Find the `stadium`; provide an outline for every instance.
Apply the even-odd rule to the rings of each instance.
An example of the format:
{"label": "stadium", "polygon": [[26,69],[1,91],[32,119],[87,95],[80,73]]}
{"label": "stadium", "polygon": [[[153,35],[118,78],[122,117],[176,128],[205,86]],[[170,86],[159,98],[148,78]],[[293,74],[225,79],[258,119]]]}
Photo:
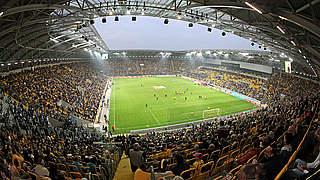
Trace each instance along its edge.
{"label": "stadium", "polygon": [[[0,164],[1,179],[32,180],[215,180],[223,179],[258,180],[320,179],[320,86],[319,82],[320,64],[320,0],[271,0],[267,1],[253,0],[178,0],[143,0],[139,1],[119,0],[12,0],[0,2],[0,131],[1,135],[0,152]],[[194,38],[184,37],[181,42],[185,45],[192,44],[194,48],[159,49],[161,44],[174,46],[184,32],[177,24],[183,25]],[[121,24],[139,23],[141,35],[137,38],[131,29],[115,29],[109,24],[125,22]],[[207,48],[199,39],[205,39],[198,30],[217,35],[210,44],[217,48]],[[158,23],[152,38],[148,37],[147,22]],[[122,45],[132,45],[133,48],[111,48],[112,40]],[[231,48],[238,40],[245,48]],[[169,31],[175,35],[165,40]],[[146,48],[139,48],[138,43],[144,44]],[[165,32],[159,27],[166,27]],[[221,39],[225,39],[226,47]],[[133,43],[130,38],[136,38]]]}

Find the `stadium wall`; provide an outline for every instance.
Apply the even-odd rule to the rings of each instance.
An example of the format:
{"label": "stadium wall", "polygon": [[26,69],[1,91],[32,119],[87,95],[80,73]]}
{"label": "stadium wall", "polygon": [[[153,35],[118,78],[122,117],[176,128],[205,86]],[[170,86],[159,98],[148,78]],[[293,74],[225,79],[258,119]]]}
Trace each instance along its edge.
{"label": "stadium wall", "polygon": [[238,66],[242,69],[245,69],[260,72],[268,74],[272,74],[272,67],[263,65],[256,64],[243,62],[238,61],[234,61],[218,59],[207,59],[205,63],[212,64],[216,65],[223,66],[223,64],[233,64],[234,66]]}

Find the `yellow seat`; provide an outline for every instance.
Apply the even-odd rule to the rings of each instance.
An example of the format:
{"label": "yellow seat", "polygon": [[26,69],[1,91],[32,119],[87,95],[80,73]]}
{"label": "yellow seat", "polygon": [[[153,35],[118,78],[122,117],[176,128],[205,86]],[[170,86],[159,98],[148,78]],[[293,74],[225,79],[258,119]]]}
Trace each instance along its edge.
{"label": "yellow seat", "polygon": [[214,180],[221,180],[225,177],[223,176],[219,176],[213,179]]}
{"label": "yellow seat", "polygon": [[240,149],[237,149],[233,151],[229,154],[229,160],[232,161],[237,158],[240,153]]}
{"label": "yellow seat", "polygon": [[234,176],[234,173],[240,170],[240,168],[244,165],[238,165],[238,166],[232,169],[229,173],[233,174]]}
{"label": "yellow seat", "polygon": [[254,156],[247,160],[247,164],[250,163],[252,163],[253,160],[257,158],[257,155],[254,155]]}
{"label": "yellow seat", "polygon": [[80,172],[70,172],[71,177],[74,178],[82,178],[82,176]]}
{"label": "yellow seat", "polygon": [[216,150],[214,151],[210,154],[210,158],[208,159],[213,160],[214,160],[214,157],[219,157],[220,153],[220,150]]}
{"label": "yellow seat", "polygon": [[208,178],[212,169],[214,165],[214,161],[211,161],[207,163],[202,165],[200,168],[200,172],[198,176],[197,175],[196,180],[202,180]]}
{"label": "yellow seat", "polygon": [[228,154],[229,150],[230,152],[231,145],[228,145],[224,147],[221,152],[220,156],[224,156],[224,155]]}
{"label": "yellow seat", "polygon": [[156,180],[170,180],[174,178],[176,176],[173,174],[165,176],[162,177],[160,177]]}
{"label": "yellow seat", "polygon": [[183,179],[184,177],[184,180],[194,180],[194,176],[196,169],[195,168],[191,168],[191,169],[186,170],[181,173],[180,175]]}
{"label": "yellow seat", "polygon": [[212,176],[224,170],[228,167],[229,162],[228,161],[228,155],[226,155],[218,159],[217,163],[216,163],[215,167],[211,172],[211,176]]}

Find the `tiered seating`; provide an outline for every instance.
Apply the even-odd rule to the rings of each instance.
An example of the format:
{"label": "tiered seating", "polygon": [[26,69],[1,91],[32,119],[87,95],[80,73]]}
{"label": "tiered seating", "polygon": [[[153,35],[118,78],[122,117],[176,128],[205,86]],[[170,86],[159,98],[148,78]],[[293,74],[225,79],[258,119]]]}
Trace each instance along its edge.
{"label": "tiered seating", "polygon": [[[88,64],[70,64],[68,65],[62,65],[40,68],[33,71],[25,71],[0,78],[1,89],[2,93],[5,93],[9,96],[13,97],[16,101],[20,102],[25,106],[32,109],[38,113],[45,113],[52,116],[58,112],[64,116],[66,116],[73,112],[77,116],[87,120],[92,120],[95,118],[101,97],[106,83],[108,79],[97,72]],[[61,100],[69,104],[67,105],[60,105]]]}

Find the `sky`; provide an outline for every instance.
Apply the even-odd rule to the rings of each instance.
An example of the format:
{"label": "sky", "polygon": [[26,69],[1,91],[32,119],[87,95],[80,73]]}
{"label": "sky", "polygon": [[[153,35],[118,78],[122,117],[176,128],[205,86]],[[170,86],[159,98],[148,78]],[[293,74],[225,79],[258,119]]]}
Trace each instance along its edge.
{"label": "sky", "polygon": [[165,50],[182,50],[205,49],[238,49],[259,50],[258,45],[251,46],[251,41],[232,34],[228,33],[224,37],[220,34],[223,32],[212,27],[212,32],[208,32],[206,26],[194,24],[192,29],[188,27],[189,22],[170,19],[167,25],[163,24],[164,18],[149,17],[143,16],[137,16],[137,21],[133,22],[131,20],[131,16],[119,16],[119,22],[114,22],[114,16],[109,16],[105,24],[101,23],[101,18],[95,19],[95,23],[94,25],[100,35],[107,45],[110,50],[130,50],[134,49]]}

